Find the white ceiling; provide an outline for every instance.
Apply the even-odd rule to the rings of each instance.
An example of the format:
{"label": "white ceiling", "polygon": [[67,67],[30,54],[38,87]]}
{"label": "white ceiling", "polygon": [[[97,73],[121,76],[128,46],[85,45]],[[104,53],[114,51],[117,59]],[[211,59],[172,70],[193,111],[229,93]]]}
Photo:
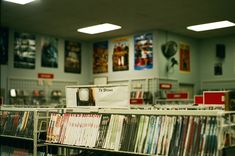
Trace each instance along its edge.
{"label": "white ceiling", "polygon": [[[195,38],[206,38],[233,35],[235,34],[235,27],[198,33],[186,30],[186,26],[224,20],[229,20],[235,23],[235,0],[153,0],[36,0],[36,1],[26,5],[20,5],[3,1],[1,1],[1,25],[11,28],[15,30],[46,35],[58,36],[59,37],[83,40],[89,41],[104,38],[110,38],[155,30],[162,30],[179,34]],[[119,30],[95,35],[89,35],[76,32],[76,29],[97,24],[107,22],[120,25],[124,28]]]}

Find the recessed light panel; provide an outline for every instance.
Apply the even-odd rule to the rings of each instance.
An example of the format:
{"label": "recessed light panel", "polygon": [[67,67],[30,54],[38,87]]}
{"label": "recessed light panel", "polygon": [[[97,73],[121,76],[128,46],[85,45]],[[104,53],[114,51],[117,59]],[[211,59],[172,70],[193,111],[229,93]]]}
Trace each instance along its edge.
{"label": "recessed light panel", "polygon": [[23,5],[29,3],[33,1],[36,1],[34,0],[3,0],[6,1],[19,4]]}
{"label": "recessed light panel", "polygon": [[235,24],[229,21],[218,21],[220,22],[216,22],[203,24],[191,26],[188,26],[187,29],[199,32],[199,31],[203,31],[217,29],[229,27],[235,26]]}
{"label": "recessed light panel", "polygon": [[90,34],[95,34],[109,31],[116,30],[121,28],[121,26],[116,25],[108,23],[103,23],[105,24],[101,24],[87,27],[76,30],[79,32]]}

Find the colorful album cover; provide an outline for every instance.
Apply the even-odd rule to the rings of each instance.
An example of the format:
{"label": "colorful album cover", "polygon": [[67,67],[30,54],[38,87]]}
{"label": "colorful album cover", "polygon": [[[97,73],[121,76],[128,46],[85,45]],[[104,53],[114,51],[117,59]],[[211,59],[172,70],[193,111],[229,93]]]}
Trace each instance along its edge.
{"label": "colorful album cover", "polygon": [[7,28],[0,27],[0,64],[7,64],[8,60],[8,44],[9,32]]}
{"label": "colorful album cover", "polygon": [[17,68],[34,69],[35,69],[35,65],[36,49],[36,37],[34,34],[24,33],[15,32],[14,35],[14,67]]}
{"label": "colorful album cover", "polygon": [[42,37],[41,46],[41,66],[44,67],[57,68],[58,66],[58,39],[50,37],[44,37],[43,39]]}
{"label": "colorful album cover", "polygon": [[180,44],[180,65],[179,69],[180,67],[180,71],[190,72],[190,49],[189,45],[185,44]]}
{"label": "colorful album cover", "polygon": [[107,73],[108,71],[108,41],[104,41],[102,42],[98,42],[93,44],[93,72],[94,74],[103,73]]}
{"label": "colorful album cover", "polygon": [[151,33],[147,33],[147,34],[138,35],[134,36],[134,45],[135,51],[134,55],[135,59],[134,69],[137,70],[152,69],[153,67],[153,35]]}
{"label": "colorful album cover", "polygon": [[65,52],[64,56],[65,54],[64,70],[65,72],[74,73],[81,73],[81,44],[77,42],[73,41],[65,41]]}
{"label": "colorful album cover", "polygon": [[126,38],[119,38],[121,39],[117,39],[112,42],[114,42],[113,55],[112,57],[113,61],[113,71],[121,71],[128,70],[129,68],[129,46],[128,39]]}

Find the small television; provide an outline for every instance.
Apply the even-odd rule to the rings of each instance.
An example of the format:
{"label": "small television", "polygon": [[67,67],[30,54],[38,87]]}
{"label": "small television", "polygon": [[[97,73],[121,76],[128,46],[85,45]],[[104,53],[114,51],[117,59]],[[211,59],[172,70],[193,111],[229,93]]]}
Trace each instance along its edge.
{"label": "small television", "polygon": [[78,89],[76,94],[77,96],[77,106],[93,106],[94,104],[94,100],[92,90],[92,88],[87,88],[88,87],[84,88],[80,88]]}

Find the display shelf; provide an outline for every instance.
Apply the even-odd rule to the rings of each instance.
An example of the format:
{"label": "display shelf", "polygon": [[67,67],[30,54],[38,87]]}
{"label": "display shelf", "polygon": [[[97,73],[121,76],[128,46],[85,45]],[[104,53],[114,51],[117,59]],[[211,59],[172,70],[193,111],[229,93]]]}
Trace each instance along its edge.
{"label": "display shelf", "polygon": [[[43,140],[39,139],[40,134],[42,137],[42,133],[46,134],[47,122],[49,121],[49,117],[50,112],[57,112],[58,110],[59,109],[47,108],[28,108],[0,107],[0,115],[6,115],[5,118],[5,124],[9,123],[6,121],[9,120],[9,121],[14,118],[15,119],[14,123],[15,122],[18,123],[17,127],[20,126],[21,122],[30,123],[28,122],[32,123],[32,126],[25,128],[29,128],[32,129],[32,136],[30,137],[16,136],[13,131],[6,135],[7,134],[1,134],[0,137],[7,139],[14,139],[14,142],[20,142],[23,146],[24,142],[25,141],[30,142],[30,146],[26,148],[31,149],[32,149],[33,153],[33,156],[37,156],[38,152],[38,148],[42,147],[46,148],[46,144],[40,142]],[[19,116],[19,118],[17,116],[13,117],[15,116],[10,117],[9,114],[14,114],[12,115],[19,114],[25,114],[27,111],[29,114],[32,113],[32,115],[29,119],[29,117],[24,120],[23,119],[24,117]],[[9,141],[8,145],[14,147],[14,144],[11,144]],[[45,123],[43,127],[41,123]],[[16,119],[18,119],[18,121],[16,122]],[[24,132],[23,134],[20,135],[24,135]],[[3,120],[3,118],[0,119]],[[27,116],[26,114],[25,117]],[[21,119],[22,117],[22,120],[19,119]],[[45,142],[45,137],[44,140]]]}
{"label": "display shelf", "polygon": [[98,111],[98,113],[105,114],[118,114],[141,115],[165,115],[178,116],[182,115],[187,116],[216,116],[221,113],[217,110],[184,110],[140,110],[142,111],[136,110],[127,110],[129,109],[124,110],[102,109]]}
{"label": "display shelf", "polygon": [[177,105],[167,104],[165,105],[154,105],[154,109],[165,109],[172,110],[176,109],[178,110],[182,109],[187,110],[224,110],[224,106],[222,105],[199,105],[187,104]]}
{"label": "display shelf", "polygon": [[[179,117],[186,117],[192,118],[190,117],[199,118],[206,117],[212,120],[214,117],[216,120],[217,129],[215,133],[218,137],[218,152],[225,148],[229,147],[224,145],[224,138],[225,140],[224,132],[229,132],[228,129],[235,126],[234,119],[235,111],[231,111],[227,112],[222,110],[205,110],[200,107],[192,106],[192,111],[187,108],[184,110],[166,110],[163,107],[162,110],[153,106],[147,106],[142,108],[122,109],[112,109],[102,108],[104,109],[89,107],[91,108],[60,108],[56,109],[46,108],[10,108],[2,107],[0,112],[7,111],[30,111],[34,112],[34,129],[32,138],[28,138],[8,135],[0,135],[0,136],[5,138],[9,138],[20,141],[25,140],[33,142],[33,155],[36,156],[37,154],[37,150],[39,147],[50,148],[50,147],[86,150],[115,153],[130,155],[152,155],[150,154],[141,153],[137,152],[133,152],[122,150],[116,150],[103,148],[91,147],[77,146],[65,144],[51,143],[45,143],[40,141],[43,141],[38,138],[40,133],[44,133],[48,130],[40,128],[40,120],[44,121],[48,126],[50,118],[49,117],[51,113],[65,114],[79,114],[77,113],[97,115],[95,114],[104,115],[109,115],[140,116],[155,116],[170,117],[168,118],[174,117],[178,118]],[[234,146],[233,141],[232,140],[228,146]],[[220,156],[220,151],[215,155]],[[230,138],[234,138],[233,134],[231,134]]]}
{"label": "display shelf", "polygon": [[[141,107],[135,106],[137,107],[132,107],[132,109],[117,109],[109,108],[111,109],[106,108],[104,109],[88,107],[90,108],[64,108],[63,111],[65,113],[77,113],[75,112],[84,113],[90,113],[109,114],[116,114],[143,115],[178,115],[176,116],[183,115],[188,116],[192,115],[199,116],[216,116],[221,115],[221,110],[204,110],[205,107],[189,106],[179,106],[181,107],[176,106],[171,108],[184,108],[184,110],[169,110],[164,110],[168,107],[161,107],[145,106]],[[194,110],[189,110],[189,109],[193,109]],[[233,111],[229,112],[232,113]],[[140,110],[141,108],[141,112]]]}
{"label": "display shelf", "polygon": [[[12,89],[22,92],[22,93],[27,95],[27,98],[23,96],[18,96],[16,93],[15,97],[10,96],[10,95],[11,94],[7,95],[6,102],[6,104],[11,105],[25,105],[31,107],[31,105],[34,105],[34,107],[42,107],[47,105],[47,108],[50,103],[55,103],[59,104],[61,99],[65,97],[65,86],[72,85],[77,85],[78,83],[77,81],[73,81],[65,80],[67,81],[56,79],[33,79],[27,78],[13,77],[9,77],[8,80],[7,90],[10,92],[11,88]],[[59,95],[54,97],[50,95],[52,95],[56,90]],[[37,91],[37,93],[34,92]],[[42,92],[41,94],[39,93]]]}
{"label": "display shelf", "polygon": [[26,140],[33,141],[33,138],[22,137],[18,136],[6,135],[1,134],[0,137],[11,138],[15,139]]}
{"label": "display shelf", "polygon": [[[147,110],[139,109],[106,109],[86,110],[75,108],[77,109],[67,111],[67,109],[64,109],[62,114],[64,113],[68,116],[70,113],[71,117],[82,117],[84,113],[84,117],[91,115],[95,115],[95,116],[99,115],[103,116],[107,115],[114,116],[118,116],[119,120],[123,117],[131,117],[131,118],[135,116],[139,118],[145,116],[150,118],[151,117],[164,118],[164,120],[169,119],[168,127],[163,128],[166,130],[161,129],[162,135],[166,135],[164,131],[168,131],[169,135],[174,132],[167,128],[173,127],[170,125],[173,124],[173,120],[184,119],[181,121],[188,120],[194,122],[195,126],[201,122],[207,127],[201,135],[206,138],[207,143],[209,143],[211,147],[204,147],[208,149],[206,150],[213,150],[209,148],[218,149],[211,155],[220,156],[221,150],[226,146],[223,146],[224,142],[223,137],[221,137],[221,133],[223,130],[222,120],[224,120],[224,115],[229,114],[235,113],[234,110],[228,113],[221,110],[156,110],[152,107]],[[100,148],[99,145],[92,146],[88,145],[84,147],[83,145],[79,145],[74,146],[67,142],[65,143],[54,143],[56,142],[50,143],[50,140],[49,143],[45,143],[49,146],[54,146],[66,148],[76,148],[84,150],[99,150],[103,151],[116,152],[126,154],[153,155],[151,154],[146,154],[146,152],[137,152],[136,150],[132,151],[118,149],[118,151],[115,146],[110,149],[104,145]],[[194,127],[193,129],[191,123],[188,128],[190,131],[187,138],[191,135],[191,131],[194,132],[199,128]],[[216,139],[213,147],[211,143],[210,139]],[[193,139],[195,137],[197,133],[193,135]],[[73,119],[73,121],[78,121],[77,119]],[[56,122],[55,117],[54,120],[53,122]],[[148,132],[143,132],[142,132],[144,134]],[[85,118],[82,119],[86,120]],[[189,144],[186,145],[189,146]],[[206,152],[212,152],[208,151]],[[149,134],[149,129],[148,131]],[[69,134],[72,132],[68,133]],[[146,144],[145,147],[146,149]]]}
{"label": "display shelf", "polygon": [[46,145],[51,146],[59,147],[70,148],[74,149],[89,150],[97,151],[108,152],[117,153],[124,154],[139,155],[145,156],[149,156],[151,154],[146,154],[133,152],[123,151],[118,151],[106,149],[96,148],[87,147],[77,146],[67,145],[61,144],[45,143]]}

